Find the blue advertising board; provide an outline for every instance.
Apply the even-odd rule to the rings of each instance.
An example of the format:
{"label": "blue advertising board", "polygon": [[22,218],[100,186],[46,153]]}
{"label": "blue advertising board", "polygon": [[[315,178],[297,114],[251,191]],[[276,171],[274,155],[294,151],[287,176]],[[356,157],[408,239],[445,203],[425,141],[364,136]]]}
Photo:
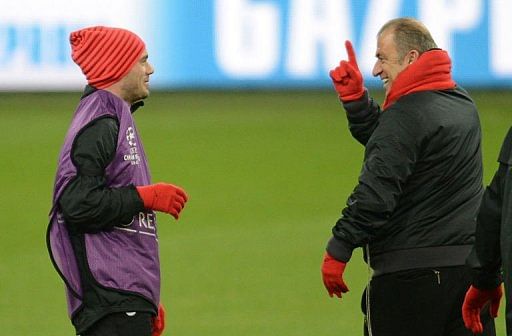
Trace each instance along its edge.
{"label": "blue advertising board", "polygon": [[463,86],[512,87],[512,21],[508,17],[512,10],[512,1],[502,0],[363,0],[359,1],[337,0],[247,0],[169,1],[160,0],[155,3],[152,31],[156,49],[152,56],[158,72],[154,75],[156,85],[160,87],[185,87],[228,88],[251,87],[323,87],[329,85],[328,71],[346,56],[344,41],[349,38],[353,43],[368,86],[378,85],[379,81],[372,78],[371,72],[375,59],[376,34],[381,26],[390,19],[401,16],[410,16],[421,20],[428,27],[439,46],[449,52],[452,58],[454,78]]}
{"label": "blue advertising board", "polygon": [[156,70],[151,82],[153,87],[162,89],[197,88],[319,88],[331,86],[328,71],[347,57],[344,47],[345,39],[353,42],[367,86],[377,86],[381,83],[370,74],[375,61],[376,34],[381,26],[390,19],[402,16],[410,16],[421,20],[430,30],[439,47],[448,51],[453,61],[453,73],[456,81],[463,86],[512,88],[512,22],[509,18],[512,8],[512,0],[171,0],[90,0],[85,8],[80,1],[53,0],[54,7],[37,0],[18,0],[5,3],[0,14],[0,90],[17,90],[80,89],[85,79],[70,57],[69,32],[85,26],[100,25],[116,26],[133,30],[147,42],[150,59]]}

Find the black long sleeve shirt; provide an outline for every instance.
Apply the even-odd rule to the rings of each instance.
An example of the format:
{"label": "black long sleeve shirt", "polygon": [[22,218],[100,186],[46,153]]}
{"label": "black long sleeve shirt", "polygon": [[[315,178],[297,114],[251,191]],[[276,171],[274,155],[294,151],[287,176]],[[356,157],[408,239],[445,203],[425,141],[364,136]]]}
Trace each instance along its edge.
{"label": "black long sleeve shirt", "polygon": [[113,159],[116,151],[119,128],[117,120],[111,117],[103,117],[94,121],[81,131],[75,140],[70,154],[73,162],[77,168],[77,175],[66,187],[60,199],[59,204],[66,222],[69,226],[79,232],[90,233],[111,229],[117,225],[130,222],[135,214],[143,210],[143,203],[133,185],[119,188],[108,188],[106,184],[105,169]]}

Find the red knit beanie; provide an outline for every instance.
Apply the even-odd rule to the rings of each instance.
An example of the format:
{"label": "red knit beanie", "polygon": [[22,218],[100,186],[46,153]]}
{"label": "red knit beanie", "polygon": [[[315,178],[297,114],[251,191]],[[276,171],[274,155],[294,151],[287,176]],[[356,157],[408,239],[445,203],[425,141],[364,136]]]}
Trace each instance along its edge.
{"label": "red knit beanie", "polygon": [[73,61],[79,66],[86,77],[88,84],[96,88],[101,89],[106,88],[117,82],[127,74],[138,60],[145,49],[145,44],[137,35],[125,29],[100,26],[96,26],[75,31],[70,34],[70,39]]}

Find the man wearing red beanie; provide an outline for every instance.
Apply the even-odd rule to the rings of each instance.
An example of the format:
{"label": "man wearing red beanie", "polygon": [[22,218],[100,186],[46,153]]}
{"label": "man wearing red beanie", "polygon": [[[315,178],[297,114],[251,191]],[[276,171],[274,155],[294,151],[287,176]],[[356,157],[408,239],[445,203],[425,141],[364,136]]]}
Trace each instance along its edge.
{"label": "man wearing red beanie", "polygon": [[73,117],[60,153],[54,188],[53,203],[47,235],[47,243],[53,263],[66,285],[68,312],[77,333],[83,336],[151,336],[161,335],[164,327],[164,310],[160,302],[160,270],[158,248],[156,211],[168,213],[177,220],[187,200],[187,195],[182,188],[166,183],[152,184],[144,149],[131,115],[149,95],[149,77],[155,71],[149,62],[144,42],[135,34],[125,29],[97,26],[74,31],[70,36],[72,58],[85,75],[88,84]]}

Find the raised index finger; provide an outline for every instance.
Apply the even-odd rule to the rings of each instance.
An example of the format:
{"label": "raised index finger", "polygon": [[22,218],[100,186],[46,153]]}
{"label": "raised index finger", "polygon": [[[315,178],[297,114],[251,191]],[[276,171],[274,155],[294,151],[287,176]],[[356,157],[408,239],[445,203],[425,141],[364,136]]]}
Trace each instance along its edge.
{"label": "raised index finger", "polygon": [[349,40],[346,40],[345,43],[346,50],[348,55],[348,59],[349,63],[357,68],[358,68],[356,57],[352,44]]}

